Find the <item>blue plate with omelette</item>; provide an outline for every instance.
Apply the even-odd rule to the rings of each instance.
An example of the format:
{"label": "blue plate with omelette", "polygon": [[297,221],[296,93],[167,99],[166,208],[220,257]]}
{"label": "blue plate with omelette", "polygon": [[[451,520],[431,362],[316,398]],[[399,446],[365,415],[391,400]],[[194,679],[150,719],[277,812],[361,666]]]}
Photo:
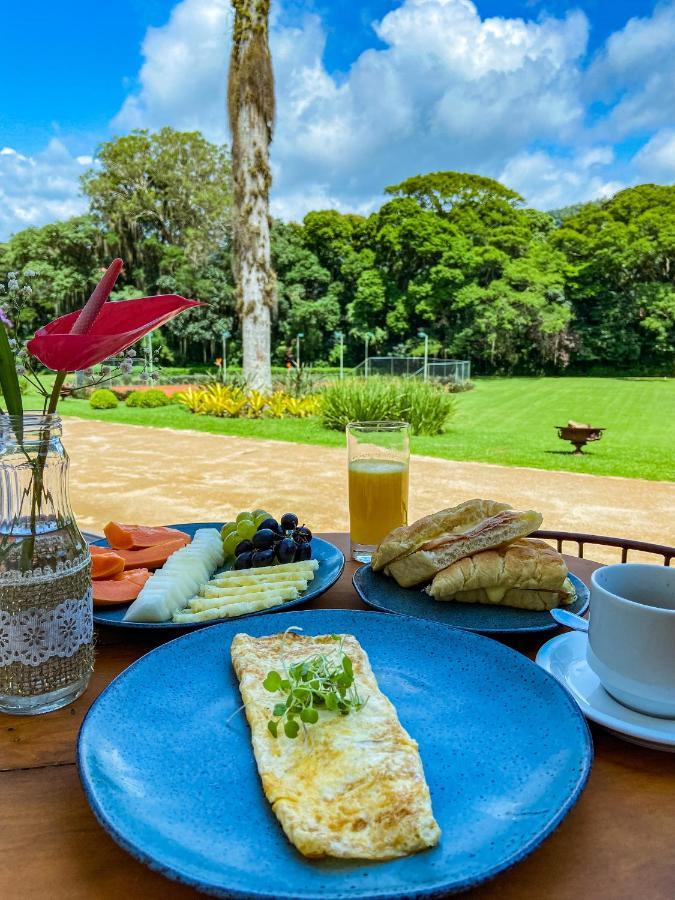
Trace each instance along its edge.
{"label": "blue plate with omelette", "polygon": [[[476,886],[521,861],[555,830],[583,791],[592,762],[592,744],[585,721],[567,691],[530,660],[493,640],[431,621],[362,611],[332,610],[293,611],[256,616],[189,633],[152,651],[125,670],[94,702],[83,723],[78,742],[78,769],[88,801],[99,822],[125,850],[160,874],[217,897],[343,900],[437,897]],[[277,639],[291,626],[307,637],[345,635],[357,640],[370,663],[388,711],[409,734],[408,752],[419,753],[433,816],[441,831],[430,848],[384,862],[365,858],[312,858],[302,855],[285,834],[263,789],[252,749],[252,736],[230,655],[235,634]],[[368,712],[368,702],[361,710],[331,719],[329,714],[295,738],[303,765],[292,773],[301,787],[289,794],[282,778],[266,780],[267,790],[300,815],[311,807],[317,828],[328,822],[346,840],[362,827],[392,826],[374,813],[358,785],[385,783],[388,777],[387,732],[374,742],[359,740],[359,718]],[[293,742],[283,734],[275,738],[265,731],[264,720],[256,748],[282,760]],[[336,744],[320,765],[316,754],[331,738],[336,721],[351,725],[353,745]],[[332,810],[346,799],[354,802],[351,818],[333,820]],[[252,665],[241,684],[259,682],[268,667]],[[347,776],[349,786],[330,801],[332,786]],[[311,728],[327,727],[313,744]]]}

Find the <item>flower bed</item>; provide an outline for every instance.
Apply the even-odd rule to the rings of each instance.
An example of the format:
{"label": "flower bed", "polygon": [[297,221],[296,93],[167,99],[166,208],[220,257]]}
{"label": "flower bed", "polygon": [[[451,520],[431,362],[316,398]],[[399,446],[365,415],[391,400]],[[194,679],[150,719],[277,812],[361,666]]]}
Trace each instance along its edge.
{"label": "flower bed", "polygon": [[202,388],[190,388],[178,394],[176,400],[194,414],[233,418],[254,418],[269,417],[273,418],[304,417],[320,414],[320,399],[315,395],[296,397],[282,391],[265,394],[255,390],[246,391],[236,386],[215,384]]}

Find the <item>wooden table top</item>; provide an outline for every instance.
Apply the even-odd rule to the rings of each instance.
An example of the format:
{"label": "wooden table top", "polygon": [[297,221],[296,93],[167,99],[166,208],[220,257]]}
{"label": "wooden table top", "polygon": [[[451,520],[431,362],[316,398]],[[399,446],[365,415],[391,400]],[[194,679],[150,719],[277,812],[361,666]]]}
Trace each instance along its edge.
{"label": "wooden table top", "polygon": [[[75,746],[79,725],[95,697],[128,665],[163,641],[133,632],[104,628],[98,630],[96,666],[87,692],[71,706],[36,718],[0,716],[0,794],[3,816],[0,832],[0,896],[6,900],[27,900],[48,897],[52,900],[115,900],[119,897],[170,900],[195,896],[196,892],[153,873],[119,848],[94,819],[82,792],[75,763]],[[468,893],[477,898],[571,900],[587,897],[610,900],[670,900],[675,894],[675,756],[631,745],[592,725],[596,754],[589,782],[579,801],[557,831],[527,859],[489,883]],[[348,561],[339,583],[308,607],[365,609],[350,583],[355,564]],[[530,636],[509,639],[506,643],[533,658],[544,639]],[[569,568],[586,582],[598,564],[568,556]],[[347,556],[348,543],[346,534],[321,535],[341,547]]]}

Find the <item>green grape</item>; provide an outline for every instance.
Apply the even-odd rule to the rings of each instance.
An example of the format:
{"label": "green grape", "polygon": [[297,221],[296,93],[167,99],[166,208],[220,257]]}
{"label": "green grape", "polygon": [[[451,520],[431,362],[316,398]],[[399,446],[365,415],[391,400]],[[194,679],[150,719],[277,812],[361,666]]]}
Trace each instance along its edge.
{"label": "green grape", "polygon": [[236,517],[236,523],[239,524],[243,520],[253,520],[252,512],[246,511],[241,511]]}
{"label": "green grape", "polygon": [[251,540],[257,530],[256,524],[251,520],[244,519],[239,522],[237,526],[237,534],[240,540]]}
{"label": "green grape", "polygon": [[227,558],[233,558],[235,549],[240,541],[239,533],[235,531],[227,535],[223,542],[223,549],[224,553]]}
{"label": "green grape", "polygon": [[236,531],[237,526],[235,522],[226,522],[221,529],[221,538],[224,540],[230,534]]}
{"label": "green grape", "polygon": [[263,521],[269,518],[273,518],[265,511],[256,511],[254,514],[253,520],[257,528]]}

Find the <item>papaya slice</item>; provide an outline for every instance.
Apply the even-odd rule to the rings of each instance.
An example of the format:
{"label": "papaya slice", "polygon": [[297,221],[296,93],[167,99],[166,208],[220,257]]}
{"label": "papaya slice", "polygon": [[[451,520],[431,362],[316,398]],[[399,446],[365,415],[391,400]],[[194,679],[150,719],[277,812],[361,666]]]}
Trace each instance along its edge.
{"label": "papaya slice", "polygon": [[136,599],[142,587],[142,585],[129,579],[124,578],[122,579],[101,579],[93,582],[93,600],[95,606],[113,606],[131,602]]}
{"label": "papaya slice", "polygon": [[124,571],[125,563],[121,556],[114,552],[108,552],[110,553],[96,554],[92,556],[91,572],[93,580],[113,578]]}
{"label": "papaya slice", "polygon": [[89,552],[92,557],[96,555],[109,555],[118,553],[113,548],[109,547],[105,547],[97,545],[91,544],[89,547]]}
{"label": "papaya slice", "polygon": [[138,584],[142,587],[152,574],[147,568],[139,568],[124,571],[115,576],[114,575],[114,580],[126,580]]}
{"label": "papaya slice", "polygon": [[172,540],[182,540],[184,544],[189,543],[191,539],[189,535],[176,529],[160,526],[154,527],[135,525],[128,525],[110,521],[104,528],[104,532],[110,546],[115,549],[127,550],[148,548]]}
{"label": "papaya slice", "polygon": [[124,561],[125,569],[129,570],[132,569],[145,568],[153,570],[162,566],[173,553],[186,545],[181,538],[176,540],[170,540],[147,548],[126,550],[120,549],[115,551]]}

